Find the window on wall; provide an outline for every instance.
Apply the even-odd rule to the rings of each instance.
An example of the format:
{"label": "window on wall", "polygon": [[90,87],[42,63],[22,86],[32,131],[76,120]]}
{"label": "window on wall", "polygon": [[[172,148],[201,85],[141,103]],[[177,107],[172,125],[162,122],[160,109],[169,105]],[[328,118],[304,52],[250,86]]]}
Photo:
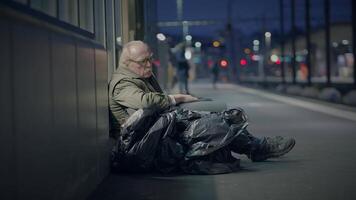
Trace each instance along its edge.
{"label": "window on wall", "polygon": [[94,0],[13,0],[9,0],[9,5],[15,5],[14,8],[21,8],[20,10],[40,19],[42,21],[46,21],[53,24],[60,26],[64,28],[69,29],[89,37],[94,38]]}
{"label": "window on wall", "polygon": [[121,31],[121,12],[119,12],[121,9],[121,5],[120,0],[116,0],[114,3],[115,11],[114,16],[115,14],[115,31],[116,41],[116,45],[122,46]]}
{"label": "window on wall", "polygon": [[324,4],[324,0],[311,0],[310,3],[311,28],[311,53],[310,51],[312,69],[311,70],[312,82],[321,82],[326,83],[326,57],[325,36],[326,38],[325,31],[325,25]]}
{"label": "window on wall", "polygon": [[55,17],[57,14],[56,12],[57,0],[31,0],[30,3],[31,8],[33,8],[34,9]]}
{"label": "window on wall", "polygon": [[295,19],[296,33],[295,31],[296,38],[295,42],[296,52],[295,51],[296,56],[295,60],[296,66],[296,80],[299,82],[305,82],[307,81],[308,73],[308,68],[306,63],[306,59],[308,51],[307,52],[306,37],[305,38],[306,30],[306,24],[305,20],[306,14],[305,5],[305,1],[297,1],[299,0],[295,1]]}
{"label": "window on wall", "polygon": [[77,26],[78,24],[78,13],[77,15],[78,9],[78,1],[74,0],[62,0],[60,4],[59,5],[59,19],[69,23]]}
{"label": "window on wall", "polygon": [[93,19],[93,0],[79,0],[79,14],[80,18],[79,22],[80,28],[82,28],[91,32],[95,31],[94,30]]}
{"label": "window on wall", "polygon": [[352,0],[330,0],[330,50],[331,78],[332,82],[353,83],[353,65],[354,59],[352,49],[352,12],[351,8]]}
{"label": "window on wall", "polygon": [[284,35],[285,41],[284,52],[284,56],[282,59],[284,63],[285,79],[287,82],[291,82],[292,80],[292,67],[293,69],[292,62],[292,36],[292,32],[291,13],[291,9],[292,5],[290,0],[283,2],[284,6],[284,14],[283,12],[284,20],[284,29],[285,37]]}
{"label": "window on wall", "polygon": [[112,73],[116,70],[118,65],[119,65],[119,56],[121,49],[122,42],[121,35],[121,27],[122,23],[121,10],[122,1],[120,0],[106,0],[105,3],[105,15],[106,21],[105,25],[106,35],[106,46],[108,58],[108,76],[111,77]]}
{"label": "window on wall", "polygon": [[14,1],[19,3],[26,4],[28,3],[28,0],[14,0]]}
{"label": "window on wall", "polygon": [[122,46],[122,40],[121,23],[121,12],[119,12],[121,9],[121,1],[119,0],[115,0],[114,3],[115,13],[114,11],[115,23],[115,45],[116,63],[116,68],[118,67],[119,61],[119,57],[121,52]]}

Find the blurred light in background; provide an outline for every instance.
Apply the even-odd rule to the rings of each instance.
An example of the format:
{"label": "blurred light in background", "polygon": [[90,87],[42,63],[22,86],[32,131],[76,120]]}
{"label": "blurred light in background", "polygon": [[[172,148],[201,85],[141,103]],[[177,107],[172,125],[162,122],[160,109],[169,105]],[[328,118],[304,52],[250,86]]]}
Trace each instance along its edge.
{"label": "blurred light in background", "polygon": [[296,61],[299,62],[303,62],[304,61],[304,57],[299,55],[297,56],[296,57]]}
{"label": "blurred light in background", "polygon": [[253,41],[253,51],[258,52],[256,51],[260,51],[259,50],[260,41],[256,39],[254,40]]}
{"label": "blurred light in background", "polygon": [[219,47],[220,46],[220,42],[218,41],[214,41],[213,44],[214,47]]}
{"label": "blurred light in background", "polygon": [[186,35],[185,38],[187,41],[191,41],[192,40],[192,36],[190,35]]}
{"label": "blurred light in background", "polygon": [[244,51],[245,54],[250,54],[251,52],[251,50],[249,48],[245,48]]}
{"label": "blurred light in background", "polygon": [[209,59],[207,62],[208,68],[212,68],[214,64],[214,61]]}
{"label": "blurred light in background", "polygon": [[247,60],[245,59],[241,59],[240,61],[240,65],[243,66],[247,65]]}
{"label": "blurred light in background", "polygon": [[195,42],[195,46],[196,48],[200,48],[202,44],[200,43],[202,42]]}
{"label": "blurred light in background", "polygon": [[260,60],[260,56],[258,55],[254,55],[250,58],[254,61],[259,61]]}
{"label": "blurred light in background", "polygon": [[265,36],[266,38],[270,38],[271,37],[271,33],[269,32],[265,32]]}
{"label": "blurred light in background", "polygon": [[116,37],[116,40],[117,44],[121,46],[122,45],[122,41],[121,37]]}
{"label": "blurred light in background", "polygon": [[184,54],[185,58],[185,59],[190,60],[192,57],[192,53],[190,49],[186,49]]}
{"label": "blurred light in background", "polygon": [[347,40],[342,40],[342,44],[344,45],[348,45],[349,43],[349,41]]}
{"label": "blurred light in background", "polygon": [[159,32],[156,36],[158,40],[162,41],[166,40],[166,38],[164,34],[160,33]]}
{"label": "blurred light in background", "polygon": [[275,63],[275,61],[276,63],[278,59],[279,61],[279,57],[277,55],[273,54],[273,56],[272,54],[270,58],[271,60],[271,61]]}
{"label": "blurred light in background", "polygon": [[228,65],[228,61],[224,59],[220,60],[220,65],[222,68],[226,68]]}

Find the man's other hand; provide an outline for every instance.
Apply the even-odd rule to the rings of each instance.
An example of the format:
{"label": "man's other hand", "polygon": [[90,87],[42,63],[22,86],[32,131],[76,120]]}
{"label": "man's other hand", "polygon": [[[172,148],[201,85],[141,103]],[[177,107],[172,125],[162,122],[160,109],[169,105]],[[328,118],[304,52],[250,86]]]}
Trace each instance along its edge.
{"label": "man's other hand", "polygon": [[174,97],[177,104],[187,102],[191,102],[199,100],[197,99],[199,98],[190,95],[182,94],[174,94],[173,97]]}

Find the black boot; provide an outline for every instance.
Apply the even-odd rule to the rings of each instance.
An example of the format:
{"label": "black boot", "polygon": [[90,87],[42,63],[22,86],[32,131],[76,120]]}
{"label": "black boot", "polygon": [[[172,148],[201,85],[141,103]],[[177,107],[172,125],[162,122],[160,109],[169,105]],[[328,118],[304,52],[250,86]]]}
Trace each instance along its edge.
{"label": "black boot", "polygon": [[279,157],[289,152],[294,146],[296,142],[295,139],[291,138],[286,139],[280,136],[275,136],[277,137],[269,138],[270,137],[265,138],[261,144],[260,148],[257,149],[250,154],[249,157],[253,162],[258,162],[263,161],[269,158],[272,158]]}

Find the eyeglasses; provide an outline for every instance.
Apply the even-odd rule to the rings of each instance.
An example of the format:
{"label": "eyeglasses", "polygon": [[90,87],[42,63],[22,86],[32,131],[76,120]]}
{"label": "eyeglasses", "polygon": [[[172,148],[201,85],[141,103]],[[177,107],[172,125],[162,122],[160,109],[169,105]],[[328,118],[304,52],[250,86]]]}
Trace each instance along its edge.
{"label": "eyeglasses", "polygon": [[130,61],[131,61],[143,66],[147,65],[148,63],[153,61],[153,57],[151,56],[149,57],[148,57],[140,61],[138,61],[130,59]]}

